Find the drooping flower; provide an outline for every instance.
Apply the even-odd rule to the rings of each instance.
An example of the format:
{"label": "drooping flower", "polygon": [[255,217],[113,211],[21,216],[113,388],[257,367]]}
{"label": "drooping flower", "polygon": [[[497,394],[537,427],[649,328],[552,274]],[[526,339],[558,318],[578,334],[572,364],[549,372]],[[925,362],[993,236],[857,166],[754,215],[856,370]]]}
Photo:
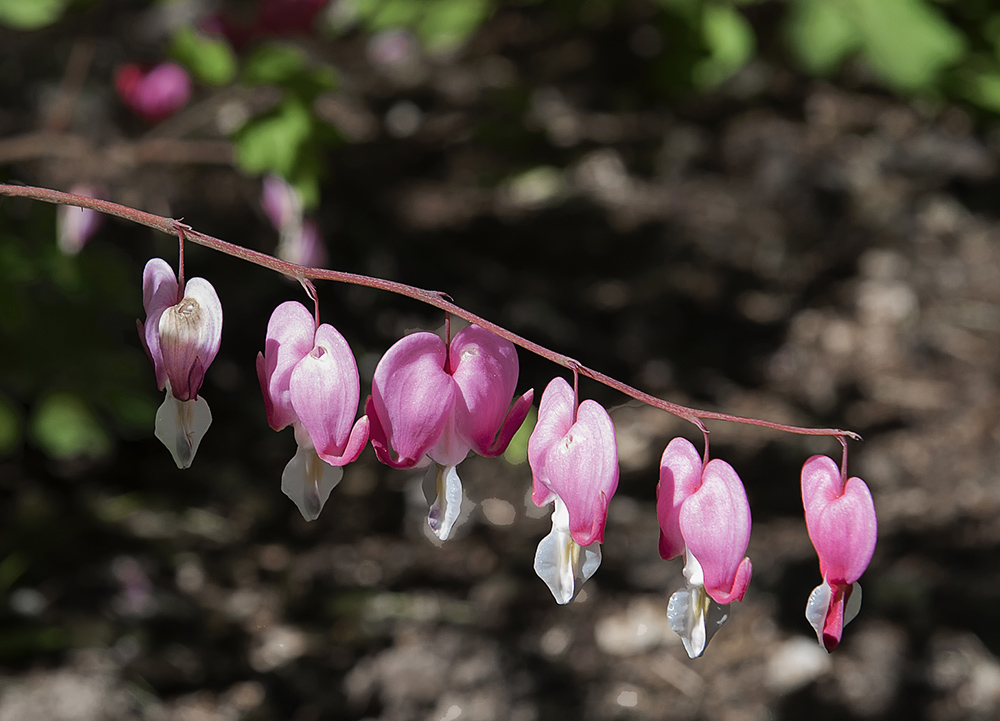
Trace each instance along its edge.
{"label": "drooping flower", "polygon": [[256,367],[264,399],[268,423],[276,432],[292,424],[298,449],[282,473],[282,490],[294,503],[307,521],[316,520],[332,490],[343,476],[342,466],[357,459],[368,440],[369,420],[365,415],[355,422],[360,395],[359,377],[355,360],[347,342],[339,332],[329,324],[318,325],[311,314],[301,303],[290,301],[280,304],[271,315],[267,329],[265,350],[257,356]]}
{"label": "drooping flower", "polygon": [[408,335],[393,345],[380,360],[374,373],[372,393],[366,404],[366,412],[371,420],[371,440],[378,460],[394,468],[410,468],[430,462],[428,481],[433,481],[436,497],[429,510],[428,524],[440,540],[447,540],[460,513],[463,494],[457,467],[471,450],[482,456],[494,457],[503,453],[530,409],[533,393],[531,389],[511,404],[518,376],[517,351],[511,343],[474,324],[457,333],[448,347],[436,334],[424,332]]}
{"label": "drooping flower", "polygon": [[[67,205],[58,205],[57,210],[57,241],[59,249],[66,255],[77,255],[97,231],[103,219],[103,215],[95,210]],[[69,192],[75,194],[92,198],[96,196],[96,190],[91,185],[73,185]]]}
{"label": "drooping flower", "polygon": [[823,583],[814,589],[808,601],[805,616],[816,632],[819,643],[828,651],[832,651],[839,645],[844,627],[859,613],[861,602],[861,588],[857,581],[866,569],[873,555],[877,538],[877,518],[870,490],[862,479],[855,477],[846,480],[835,462],[828,457],[817,455],[806,460],[801,473],[802,496],[808,533],[819,558]]}
{"label": "drooping flower", "polygon": [[159,122],[172,115],[185,106],[192,92],[192,83],[187,71],[175,63],[163,62],[146,71],[134,63],[128,63],[121,66],[115,71],[115,86],[121,100],[130,110],[151,123]]}
{"label": "drooping flower", "polygon": [[700,656],[713,635],[728,617],[728,604],[743,599],[752,575],[752,564],[745,554],[750,535],[751,521],[750,509],[742,482],[732,467],[724,461],[715,458],[703,467],[702,459],[692,443],[684,438],[675,438],[666,447],[661,460],[659,483],[657,487],[657,512],[661,531],[659,545],[660,556],[668,560],[683,554],[685,560],[684,575],[687,581],[685,588],[672,594],[668,606],[668,619],[673,630],[681,636],[686,651],[691,658]]}
{"label": "drooping flower", "polygon": [[155,258],[147,262],[143,275],[143,302],[146,313],[146,323],[138,322],[139,334],[144,347],[154,366],[158,388],[166,391],[165,401],[157,411],[155,422],[155,435],[169,450],[179,468],[189,467],[211,422],[211,414],[206,400],[198,395],[207,369],[214,359],[221,344],[222,308],[214,287],[204,278],[191,278],[186,284],[182,294],[172,268],[163,259]]}
{"label": "drooping flower", "polygon": [[577,407],[574,392],[563,378],[554,378],[544,391],[539,409],[537,424],[529,439],[528,457],[533,476],[533,501],[539,508],[554,502],[551,532],[540,542],[536,552],[534,566],[536,574],[547,584],[558,604],[567,604],[577,591],[577,580],[581,585],[599,568],[608,506],[617,488],[619,473],[615,430],[607,411],[595,401],[585,400]]}

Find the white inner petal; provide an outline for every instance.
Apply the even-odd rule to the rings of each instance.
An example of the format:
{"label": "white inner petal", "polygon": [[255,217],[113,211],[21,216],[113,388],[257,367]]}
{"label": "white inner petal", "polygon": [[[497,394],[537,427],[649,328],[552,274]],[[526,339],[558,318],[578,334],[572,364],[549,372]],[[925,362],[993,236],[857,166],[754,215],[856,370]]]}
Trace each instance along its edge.
{"label": "white inner petal", "polygon": [[674,593],[669,599],[667,611],[668,622],[673,630],[681,637],[684,647],[690,658],[700,657],[711,639],[728,618],[729,606],[716,603],[704,589],[702,566],[688,550],[685,555],[685,562],[684,574],[688,581],[685,588]]}
{"label": "white inner petal", "polygon": [[444,541],[448,539],[453,527],[461,512],[463,497],[462,484],[455,465],[443,466],[432,462],[425,477],[425,485],[433,484],[435,498],[429,509],[428,516],[428,524],[439,540]]}
{"label": "white inner petal", "polygon": [[826,618],[833,592],[831,587],[824,581],[821,585],[816,587],[810,594],[805,611],[805,617],[816,633],[818,641],[825,648],[823,634]]}
{"label": "white inner petal", "polygon": [[340,481],[343,475],[343,469],[326,463],[317,455],[311,444],[307,447],[298,446],[296,453],[286,466],[282,475],[281,490],[296,506],[305,520],[312,521],[318,517],[333,489]]}
{"label": "white inner petal", "polygon": [[580,579],[580,585],[595,573],[601,562],[600,544],[596,542],[586,547],[581,547],[572,539],[569,529],[569,521],[568,510],[563,502],[557,496],[552,517],[552,531],[538,544],[534,562],[535,573],[546,583],[558,604],[566,604],[574,597],[576,589],[576,580]]}
{"label": "white inner petal", "polygon": [[207,401],[202,397],[184,401],[177,400],[173,395],[168,381],[166,387],[165,401],[158,409],[155,418],[155,435],[170,452],[178,468],[184,469],[190,467],[202,439],[210,426],[212,417]]}

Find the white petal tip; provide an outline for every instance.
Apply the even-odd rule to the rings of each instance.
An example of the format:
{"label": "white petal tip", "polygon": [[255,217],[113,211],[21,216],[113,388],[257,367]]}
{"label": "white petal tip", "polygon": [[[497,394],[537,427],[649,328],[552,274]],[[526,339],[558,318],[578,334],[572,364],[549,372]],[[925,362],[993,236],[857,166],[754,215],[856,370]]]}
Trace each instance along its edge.
{"label": "white petal tip", "polygon": [[442,542],[448,540],[452,530],[461,513],[463,494],[462,485],[455,466],[444,467],[434,463],[429,468],[424,482],[433,484],[435,491],[435,499],[429,509],[427,519],[428,525],[437,538]]}
{"label": "white petal tip", "polygon": [[283,471],[281,490],[296,506],[306,521],[312,521],[318,518],[333,489],[340,481],[343,475],[343,468],[332,466],[322,461],[312,448],[304,448],[300,446]]}
{"label": "white petal tip", "polygon": [[163,403],[157,411],[155,418],[155,435],[170,452],[178,468],[183,469],[190,467],[202,440],[211,423],[212,417],[207,401],[202,397],[184,401],[177,400],[168,389]]}

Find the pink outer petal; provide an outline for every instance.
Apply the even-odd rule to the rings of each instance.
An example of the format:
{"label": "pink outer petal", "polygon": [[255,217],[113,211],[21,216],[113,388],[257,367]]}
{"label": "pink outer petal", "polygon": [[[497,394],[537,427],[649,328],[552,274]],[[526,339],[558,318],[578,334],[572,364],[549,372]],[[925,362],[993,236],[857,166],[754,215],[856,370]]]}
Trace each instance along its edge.
{"label": "pink outer petal", "polygon": [[459,390],[455,405],[455,429],[478,454],[487,455],[507,415],[518,378],[518,361],[515,347],[509,342],[478,326],[470,325],[460,331],[451,342],[449,357],[449,370]]}
{"label": "pink outer petal", "polygon": [[501,428],[490,447],[478,452],[484,457],[495,457],[504,453],[509,445],[513,437],[520,428],[531,408],[534,395],[533,388],[516,400],[509,410]]}
{"label": "pink outer petal", "polygon": [[537,423],[529,438],[528,449],[528,458],[533,477],[533,501],[539,508],[552,502],[557,495],[550,486],[544,460],[550,448],[566,435],[573,423],[574,399],[573,390],[563,378],[557,377],[550,382],[543,393],[540,404]]}
{"label": "pink outer petal", "polygon": [[682,555],[685,549],[685,543],[681,532],[679,518],[682,505],[686,499],[698,489],[702,481],[702,459],[694,445],[686,439],[678,437],[673,439],[666,448],[661,458],[659,482],[657,488],[657,512],[660,528],[659,551],[662,558],[669,559]]}
{"label": "pink outer petal", "polygon": [[[559,437],[553,432],[565,426],[567,411],[565,400],[568,383],[556,384],[554,380],[546,391],[551,403],[543,397],[536,433],[542,423],[544,412],[552,415],[543,428],[534,449],[535,460],[531,463],[535,477],[535,487],[533,498],[537,504],[543,488],[548,490],[544,497],[558,496],[568,509],[570,535],[581,547],[603,541],[608,505],[617,488],[619,474],[616,439],[612,421],[604,408],[592,400],[584,401],[577,411],[577,420]],[[569,421],[571,420],[572,394],[570,389]],[[532,444],[529,438],[529,462],[532,457]],[[549,389],[556,391],[558,395],[549,395]]]}
{"label": "pink outer petal", "polygon": [[145,347],[154,365],[158,389],[163,390],[167,378],[159,343],[159,320],[164,311],[178,302],[179,298],[177,279],[172,269],[164,260],[158,258],[148,260],[143,272],[143,303],[146,315],[142,333]]}
{"label": "pink outer petal", "polygon": [[683,503],[679,517],[679,525],[688,549],[702,567],[706,592],[718,603],[724,605],[743,598],[750,580],[752,569],[749,559],[744,558],[750,535],[751,523],[750,509],[743,485],[734,469],[724,461],[715,458],[704,467],[701,487]]}
{"label": "pink outer petal", "polygon": [[816,455],[809,458],[803,466],[801,478],[803,502],[808,533],[819,557],[822,576],[832,585],[850,585],[857,581],[866,569],[873,555],[877,539],[877,519],[871,493],[863,480],[852,476],[841,490],[841,473],[836,463],[828,457]]}
{"label": "pink outer petal", "polygon": [[341,466],[356,459],[367,440],[368,421],[357,427],[357,433],[352,438],[352,427],[357,411],[360,394],[358,373],[354,357],[347,342],[339,332],[328,324],[321,324],[316,332],[314,348],[292,370],[289,381],[289,395],[293,410],[309,435],[318,455],[332,465]]}
{"label": "pink outer petal", "polygon": [[291,403],[289,384],[293,368],[313,349],[315,340],[315,322],[311,313],[299,302],[287,301],[278,306],[268,321],[264,354],[258,356],[257,365],[258,376],[261,386],[269,425],[275,430],[280,430],[296,421],[298,417]]}
{"label": "pink outer petal", "polygon": [[845,607],[853,589],[853,584],[845,585],[833,585],[833,595],[825,619],[823,630],[823,645],[828,652],[834,651],[841,641],[844,628]]}
{"label": "pink outer petal", "polygon": [[[413,467],[437,443],[450,418],[458,388],[444,369],[446,351],[443,341],[432,333],[422,332],[406,336],[391,347],[377,365],[373,380],[372,395],[365,409],[370,419],[372,444],[380,461],[394,467]],[[398,455],[396,460],[391,459],[393,450]]]}

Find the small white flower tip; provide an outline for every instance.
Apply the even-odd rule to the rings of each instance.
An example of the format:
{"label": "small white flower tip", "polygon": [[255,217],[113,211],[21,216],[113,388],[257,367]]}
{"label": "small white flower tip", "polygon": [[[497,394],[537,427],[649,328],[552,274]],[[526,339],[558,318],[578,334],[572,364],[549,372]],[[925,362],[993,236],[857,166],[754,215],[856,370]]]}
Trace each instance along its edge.
{"label": "small white flower tip", "polygon": [[281,490],[296,506],[306,521],[312,521],[317,519],[332,491],[340,481],[343,475],[343,469],[329,464],[321,460],[313,448],[299,446],[296,453],[286,466],[282,475]]}
{"label": "small white flower tip", "polygon": [[207,401],[201,397],[185,401],[178,401],[172,394],[168,385],[164,402],[157,411],[155,418],[155,435],[170,452],[178,468],[183,469],[190,467],[202,440],[212,421],[212,416]]}

